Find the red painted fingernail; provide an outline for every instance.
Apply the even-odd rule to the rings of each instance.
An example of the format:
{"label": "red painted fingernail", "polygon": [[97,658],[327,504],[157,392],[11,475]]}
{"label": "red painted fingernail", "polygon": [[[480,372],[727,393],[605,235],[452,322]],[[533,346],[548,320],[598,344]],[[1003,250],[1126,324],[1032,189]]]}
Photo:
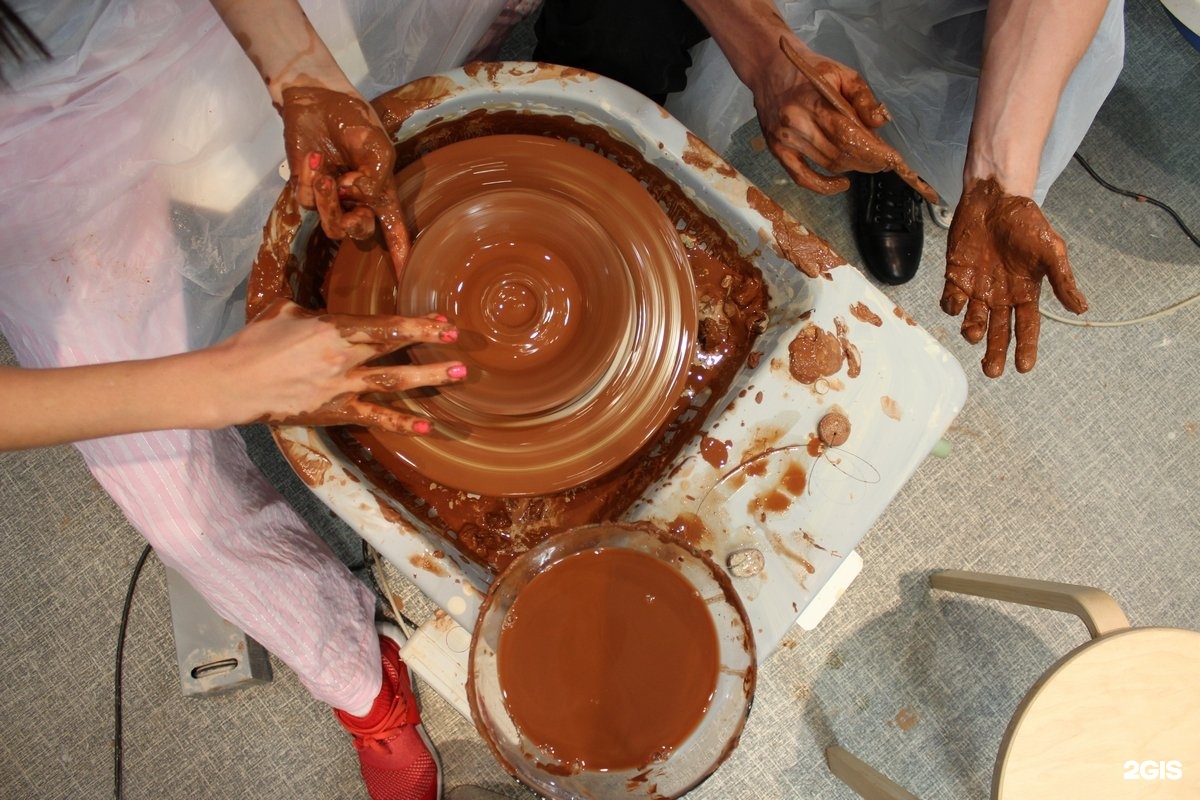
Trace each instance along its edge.
{"label": "red painted fingernail", "polygon": [[447,330],[439,333],[439,339],[444,342],[451,343],[456,342],[458,338],[458,330]]}
{"label": "red painted fingernail", "polygon": [[435,321],[442,322],[449,322],[448,317],[441,314],[437,314],[434,318]]}
{"label": "red painted fingernail", "polygon": [[345,187],[339,185],[337,191],[339,198],[346,198],[349,194],[349,190]]}
{"label": "red painted fingernail", "polygon": [[412,432],[421,435],[428,434],[431,430],[431,423],[425,420],[418,420],[412,424]]}
{"label": "red painted fingernail", "polygon": [[466,377],[468,371],[465,365],[457,364],[447,369],[448,376],[453,379],[461,379]]}
{"label": "red painted fingernail", "polygon": [[308,165],[310,169],[315,170],[320,167],[322,160],[321,153],[313,152],[308,155]]}

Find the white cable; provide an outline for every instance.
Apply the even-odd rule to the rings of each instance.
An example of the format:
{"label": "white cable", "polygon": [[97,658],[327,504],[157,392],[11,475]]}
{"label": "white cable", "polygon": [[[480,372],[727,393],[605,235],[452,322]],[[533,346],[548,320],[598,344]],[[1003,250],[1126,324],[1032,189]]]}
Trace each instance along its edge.
{"label": "white cable", "polygon": [[1096,321],[1074,318],[1066,318],[1039,308],[1041,315],[1049,319],[1065,324],[1081,327],[1123,327],[1152,321],[1172,314],[1200,300],[1200,293],[1153,313],[1132,319],[1121,320]]}

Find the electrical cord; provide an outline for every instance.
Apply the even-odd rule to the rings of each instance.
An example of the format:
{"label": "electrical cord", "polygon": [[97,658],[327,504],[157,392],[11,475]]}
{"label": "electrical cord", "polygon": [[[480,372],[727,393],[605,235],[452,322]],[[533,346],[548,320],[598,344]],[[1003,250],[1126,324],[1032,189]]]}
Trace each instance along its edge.
{"label": "electrical cord", "polygon": [[114,694],[114,721],[113,754],[114,796],[116,800],[122,800],[123,795],[122,772],[122,691],[123,653],[131,605],[138,579],[144,565],[153,550],[148,543],[143,549],[132,573],[127,590],[121,615],[115,659]]}
{"label": "electrical cord", "polygon": [[1176,223],[1193,243],[1200,247],[1200,238],[1188,226],[1176,211],[1169,205],[1147,195],[1118,187],[1110,183],[1100,176],[1080,153],[1076,152],[1073,156],[1095,181],[1111,192],[1153,205],[1165,211]]}
{"label": "electrical cord", "polygon": [[[1126,320],[1085,320],[1061,316],[1043,309],[1039,309],[1042,316],[1057,322],[1079,327],[1115,328],[1141,324],[1162,318],[1200,301],[1200,293],[1192,296],[1157,311]],[[1175,222],[1192,242],[1200,248],[1200,239],[1189,227],[1175,210],[1165,203],[1141,193],[1135,192],[1115,186],[1101,177],[1081,154],[1076,151],[1074,158],[1096,182],[1106,189],[1114,193],[1153,205],[1165,211]]]}

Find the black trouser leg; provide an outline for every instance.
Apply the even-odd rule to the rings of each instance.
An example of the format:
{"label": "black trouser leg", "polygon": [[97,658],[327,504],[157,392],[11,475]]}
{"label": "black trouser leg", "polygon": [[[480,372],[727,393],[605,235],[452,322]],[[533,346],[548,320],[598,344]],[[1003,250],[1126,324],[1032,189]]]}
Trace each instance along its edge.
{"label": "black trouser leg", "polygon": [[681,0],[545,0],[535,26],[537,45],[533,55],[535,60],[590,70],[632,87],[660,104],[669,93],[682,90],[687,84],[686,70],[692,65],[688,50],[710,34]]}

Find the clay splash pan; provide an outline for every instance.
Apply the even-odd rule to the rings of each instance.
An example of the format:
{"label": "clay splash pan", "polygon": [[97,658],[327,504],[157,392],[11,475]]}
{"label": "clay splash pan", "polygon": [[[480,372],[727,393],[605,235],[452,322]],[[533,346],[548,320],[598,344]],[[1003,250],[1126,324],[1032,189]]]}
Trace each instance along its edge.
{"label": "clay splash pan", "polygon": [[[714,220],[701,211],[681,186],[647,158],[644,137],[597,117],[596,94],[665,119],[662,109],[622,86],[594,76],[540,65],[508,64],[419,80],[382,97],[374,103],[397,140],[397,166],[416,238],[412,258],[398,287],[379,257],[325,239],[313,213],[300,214],[286,189],[272,215],[252,278],[251,307],[281,291],[307,307],[357,311],[445,312],[465,331],[458,355],[441,348],[413,352],[417,360],[461,356],[480,378],[465,386],[404,401],[435,420],[437,435],[423,442],[349,427],[312,432],[325,444],[297,443],[294,429],[276,434],[286,455],[304,478],[325,459],[326,446],[366,480],[383,517],[399,531],[429,535],[440,558],[450,558],[481,591],[515,557],[557,531],[619,517],[697,432],[744,364],[766,318],[767,292],[760,273]],[[552,346],[556,336],[575,336],[588,356],[559,355]],[[531,351],[512,342],[540,324],[545,344]],[[577,99],[562,91],[578,84],[591,90]],[[308,483],[327,489],[325,472]]]}
{"label": "clay splash pan", "polygon": [[[368,432],[357,429],[284,427],[273,430],[282,452],[315,495],[466,631],[474,627],[484,595],[498,570],[557,531],[606,520],[644,521],[681,537],[722,565],[737,550],[756,548],[766,559],[761,573],[734,581],[752,623],[760,662],[768,656],[834,575],[943,434],[965,401],[965,375],[949,353],[911,317],[660,107],[619,84],[582,72],[526,63],[476,64],[414,82],[383,97],[376,106],[396,137],[399,169],[460,141],[499,135],[550,137],[596,153],[632,175],[674,225],[687,256],[696,296],[696,337],[682,390],[657,433],[614,469],[572,488],[540,495],[481,495],[429,480]],[[337,250],[320,235],[316,214],[302,213],[285,189],[266,225],[264,244],[251,276],[249,312],[283,293],[314,309],[327,304],[325,281]],[[814,328],[837,339],[847,354],[836,372],[808,383],[789,374],[790,343]],[[833,449],[812,448],[819,421],[834,410],[852,422],[848,440]]]}
{"label": "clay splash pan", "polygon": [[486,496],[540,496],[578,487],[613,470],[651,440],[668,420],[685,386],[696,340],[696,296],[687,254],[673,224],[636,179],[602,155],[559,138],[497,133],[458,141],[418,157],[398,174],[397,184],[415,242],[399,281],[382,245],[341,244],[328,271],[324,293],[327,306],[333,312],[362,313],[384,310],[415,317],[439,312],[456,321],[461,337],[454,346],[414,346],[404,354],[417,364],[459,359],[468,365],[471,378],[466,384],[403,395],[393,403],[435,422],[431,436],[413,437],[377,432],[373,437],[415,472],[451,490]]}

